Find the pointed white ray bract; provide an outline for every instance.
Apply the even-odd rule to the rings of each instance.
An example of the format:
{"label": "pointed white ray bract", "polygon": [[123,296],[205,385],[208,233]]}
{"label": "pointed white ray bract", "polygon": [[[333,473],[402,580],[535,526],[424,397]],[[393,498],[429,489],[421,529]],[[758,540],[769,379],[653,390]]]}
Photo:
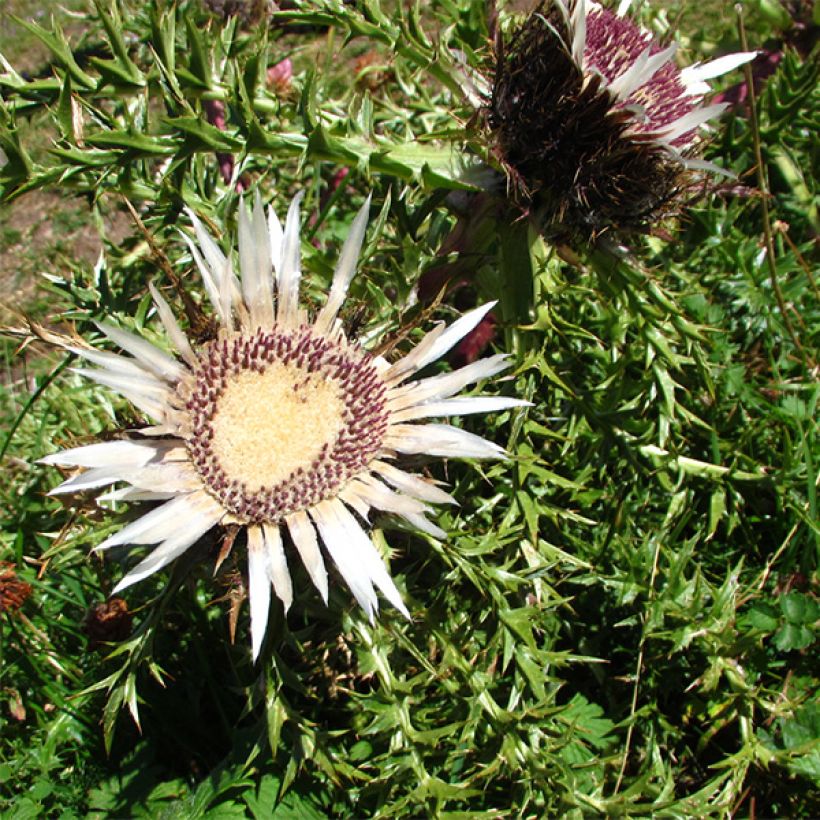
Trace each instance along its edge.
{"label": "pointed white ray bract", "polygon": [[304,565],[313,583],[326,604],[328,600],[328,582],[327,573],[318,543],[315,529],[306,512],[298,511],[289,515],[286,520],[289,532]]}
{"label": "pointed white ray bract", "polygon": [[252,525],[247,528],[249,590],[252,646],[252,657],[254,661],[258,658],[267,627],[269,612],[271,592],[271,581],[268,571],[268,558],[266,553],[264,537],[260,525]]}
{"label": "pointed white ray bract", "polygon": [[149,282],[148,287],[154,301],[160,320],[174,347],[179,353],[185,362],[191,367],[196,367],[197,359],[186,336],[179,326],[169,306],[153,283]]}
{"label": "pointed white ray bract", "polygon": [[675,120],[666,127],[657,133],[658,137],[670,143],[683,135],[693,131],[708,121],[715,118],[727,108],[728,104],[720,103],[695,109]]}
{"label": "pointed white ray bract", "polygon": [[458,503],[452,496],[429,481],[413,474],[407,473],[386,462],[374,461],[370,466],[373,471],[380,475],[389,483],[401,492],[424,501],[435,504],[445,504],[452,505]]}
{"label": "pointed white ray bract", "polygon": [[392,386],[395,391],[395,385],[400,384],[412,375],[418,370],[417,364],[433,347],[446,330],[446,326],[443,322],[439,322],[429,331],[425,335],[412,350],[392,364],[388,364],[382,371],[382,375],[388,385]]}
{"label": "pointed white ray bract", "polygon": [[258,268],[257,267],[256,251],[251,223],[246,204],[242,198],[239,205],[237,217],[238,223],[238,245],[240,268],[240,279],[243,297],[244,301],[250,312],[253,323],[255,313],[253,307],[256,297]]}
{"label": "pointed white ray bract", "polygon": [[225,514],[222,508],[203,491],[184,495],[178,495],[172,500],[150,511],[123,528],[100,544],[95,550],[101,551],[114,546],[132,543],[137,544],[155,543],[172,537],[178,529],[185,529],[194,522],[206,518],[212,521],[211,527]]}
{"label": "pointed white ray bract", "polygon": [[190,237],[182,233],[183,238],[186,243],[199,271],[207,295],[220,321],[224,324],[225,320],[222,309],[222,305],[219,286],[210,269],[206,264],[196,245]]}
{"label": "pointed white ray bract", "polygon": [[127,487],[108,491],[97,496],[96,500],[99,505],[105,502],[124,502],[161,501],[169,500],[177,496],[177,491],[162,492],[146,490],[135,487]]}
{"label": "pointed white ray bract", "polygon": [[265,213],[258,190],[255,196],[251,224],[254,240],[257,246],[257,282],[255,307],[259,314],[259,324],[264,327],[272,325],[274,320],[273,281],[274,276],[271,255],[270,241]]}
{"label": "pointed white ray bract", "polygon": [[166,463],[151,464],[131,470],[122,478],[135,488],[180,494],[187,494],[200,489],[202,484],[194,468],[188,462],[168,462]]}
{"label": "pointed white ray bract", "polygon": [[396,424],[389,429],[385,439],[385,446],[406,454],[421,454],[444,457],[487,459],[506,459],[505,451],[497,445],[471,433],[449,425],[435,424],[416,425]]}
{"label": "pointed white ray bract", "polygon": [[682,164],[691,169],[705,171],[714,174],[724,176],[731,179],[737,179],[737,175],[729,169],[724,168],[706,160],[690,158],[681,158]]}
{"label": "pointed white ray bract", "polygon": [[299,289],[301,276],[300,217],[299,208],[304,192],[300,192],[292,201],[287,214],[284,232],[281,268],[278,274],[278,280],[277,323],[288,329],[297,325]]}
{"label": "pointed white ray bract", "polygon": [[340,526],[346,531],[348,539],[353,546],[360,559],[369,572],[371,580],[380,590],[395,608],[399,610],[406,618],[410,619],[410,614],[406,607],[396,586],[389,574],[382,558],[371,540],[353,516],[344,506],[341,502],[335,501],[331,505],[334,509]]}
{"label": "pointed white ray bract", "polygon": [[470,311],[446,327],[439,326],[425,336],[417,346],[404,357],[389,368],[385,374],[385,381],[398,383],[440,358],[476,327],[497,302],[492,301]]}
{"label": "pointed white ray bract", "polygon": [[186,212],[191,220],[195,233],[198,245],[196,246],[201,253],[208,270],[211,275],[214,286],[217,293],[221,290],[221,279],[227,269],[227,258],[211,235],[205,228],[199,218],[190,208],[186,208]]}
{"label": "pointed white ray bract", "polygon": [[109,372],[139,379],[144,378],[155,379],[155,374],[136,360],[127,356],[91,348],[75,347],[71,346],[64,349],[84,359],[105,369]]}
{"label": "pointed white ray bract", "polygon": [[[332,499],[319,503],[312,512],[325,544],[349,586],[352,579],[361,592],[370,589],[370,595],[365,594],[362,599],[370,604],[360,602],[370,618],[378,610],[378,603],[372,587],[377,586],[385,596],[405,617],[410,618],[409,613],[376,548],[353,516],[339,500]],[[358,601],[359,596],[354,589]]]}
{"label": "pointed white ray bract", "polygon": [[337,496],[340,499],[349,507],[358,514],[363,521],[369,521],[371,506],[365,495],[365,489],[358,480],[354,479],[346,484],[339,492]]}
{"label": "pointed white ray bract", "polygon": [[371,197],[369,195],[354,219],[347,237],[345,241],[336,266],[330,292],[325,305],[320,312],[314,324],[316,332],[325,333],[331,328],[346,297],[350,283],[355,273],[359,256],[364,239],[370,209]]}
{"label": "pointed white ray bract", "polygon": [[142,580],[158,571],[186,551],[216,524],[222,511],[213,510],[214,502],[204,503],[200,497],[200,502],[193,507],[193,513],[184,527],[174,527],[174,533],[153,550],[117,584],[112,592],[114,594],[129,586]]}
{"label": "pointed white ray bract", "polygon": [[494,413],[517,407],[532,406],[531,402],[515,398],[479,396],[475,397],[462,397],[424,403],[393,413],[391,417],[395,422],[404,422],[426,418],[456,416],[461,416],[479,413]]}
{"label": "pointed white ray bract", "polygon": [[403,516],[407,522],[420,531],[440,540],[445,540],[447,537],[447,533],[435,524],[427,519],[424,515],[417,514]]}
{"label": "pointed white ray bract", "polygon": [[274,278],[277,285],[281,274],[284,239],[284,233],[281,223],[272,206],[269,206],[267,222],[268,228],[270,255],[274,274]]}
{"label": "pointed white ray bract", "polygon": [[442,357],[469,333],[476,328],[481,321],[495,305],[497,301],[491,301],[466,313],[446,328],[442,334],[437,338],[429,351],[419,361],[415,362],[415,369],[419,370]]}
{"label": "pointed white ray bract", "polygon": [[265,545],[267,560],[267,568],[270,581],[278,598],[282,601],[285,612],[290,608],[293,598],[292,580],[289,572],[285,553],[283,547],[280,528],[277,524],[261,524]]}
{"label": "pointed white ray bract", "polygon": [[[698,88],[692,93],[706,93],[700,91],[700,84],[706,80],[713,79],[731,71],[755,59],[758,54],[757,50],[748,52],[739,52],[726,55],[704,63],[700,63],[684,68],[680,72],[680,79],[687,89]],[[707,84],[707,92],[711,89]]]}
{"label": "pointed white ray bract", "polygon": [[143,395],[146,400],[167,403],[173,395],[171,390],[164,384],[160,382],[152,375],[147,373],[128,375],[104,369],[72,368],[73,372],[110,388],[124,395],[130,393],[138,393]]}
{"label": "pointed white ray bract", "polygon": [[90,468],[97,467],[115,468],[136,467],[142,466],[158,455],[158,448],[151,443],[145,443],[128,440],[115,440],[117,441],[102,442],[62,451],[52,454],[40,459],[40,463],[49,465],[74,466]]}
{"label": "pointed white ray bract", "polygon": [[87,469],[62,483],[50,491],[48,495],[55,496],[71,493],[75,493],[106,486],[122,481],[122,472],[119,468],[101,467]]}
{"label": "pointed white ray bract", "polygon": [[649,81],[656,72],[660,68],[673,57],[677,49],[676,43],[653,55],[649,46],[633,64],[607,86],[609,91],[615,95],[619,100],[627,100],[636,90]]}
{"label": "pointed white ray bract", "polygon": [[143,365],[165,380],[174,383],[178,381],[186,372],[183,366],[149,342],[130,332],[104,322],[94,322],[100,331],[121,348],[132,355]]}
{"label": "pointed white ray bract", "polygon": [[272,270],[268,230],[260,197],[257,190],[251,216],[242,202],[239,208],[239,245],[241,280],[243,296],[250,318],[250,329],[270,327],[273,323],[273,291]]}
{"label": "pointed white ray bract", "polygon": [[234,325],[234,307],[233,292],[235,285],[231,261],[228,259],[225,264],[225,269],[222,275],[218,280],[219,284],[220,313],[224,317],[223,322],[223,326],[227,329],[233,329]]}
{"label": "pointed white ray bract", "polygon": [[242,300],[241,291],[229,257],[224,254],[196,215],[189,207],[185,209],[191,220],[196,234],[198,246],[184,233],[182,234],[197,264],[209,297],[223,325],[229,325],[234,305],[240,304]]}
{"label": "pointed white ray bract", "polygon": [[352,481],[346,486],[345,491],[349,487],[361,497],[369,507],[403,516],[430,512],[431,508],[422,502],[410,496],[395,492],[387,487],[371,475],[365,473]]}
{"label": "pointed white ray bract", "polygon": [[456,370],[439,374],[392,389],[389,395],[388,404],[391,411],[396,412],[431,400],[448,398],[469,384],[488,378],[501,372],[511,365],[510,357],[506,354],[496,354],[496,355],[475,361]]}
{"label": "pointed white ray bract", "polygon": [[144,382],[139,379],[116,375],[104,370],[92,370],[80,368],[73,368],[76,373],[113,389],[150,417],[160,422],[165,421],[170,393],[160,389],[158,383],[152,383],[147,376]]}
{"label": "pointed white ray bract", "polygon": [[363,566],[361,558],[349,539],[346,529],[338,520],[338,516],[334,514],[334,504],[341,503],[327,500],[314,505],[310,510],[310,514],[321,536],[322,540],[338,569],[357,601],[371,621],[378,610],[378,602],[369,573]]}
{"label": "pointed white ray bract", "polygon": [[581,71],[584,69],[584,54],[586,43],[586,0],[574,0],[571,16],[572,46],[572,55],[575,63]]}

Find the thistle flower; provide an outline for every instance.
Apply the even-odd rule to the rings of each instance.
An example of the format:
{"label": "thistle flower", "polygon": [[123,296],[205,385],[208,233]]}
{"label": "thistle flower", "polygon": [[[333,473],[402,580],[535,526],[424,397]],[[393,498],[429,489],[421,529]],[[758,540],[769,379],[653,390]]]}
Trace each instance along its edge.
{"label": "thistle flower", "polygon": [[569,6],[562,0],[547,0],[497,49],[494,76],[484,115],[494,136],[495,150],[520,198],[541,212],[547,222],[590,237],[612,228],[635,231],[673,211],[680,193],[697,181],[699,170],[720,170],[698,159],[699,128],[727,106],[702,104],[710,89],[706,82],[754,58],[755,52],[733,54],[680,70],[673,61],[676,46],[663,47],[626,15],[630,2],[622,2],[617,13],[589,0],[577,0]]}
{"label": "thistle flower", "polygon": [[453,498],[433,482],[393,464],[400,454],[496,459],[505,456],[501,447],[456,427],[422,420],[512,408],[527,403],[507,397],[454,397],[463,387],[498,373],[508,366],[506,355],[494,355],[457,370],[414,380],[416,373],[445,354],[481,321],[493,304],[474,309],[451,324],[435,326],[408,355],[391,363],[346,338],[339,316],[364,238],[369,200],[359,212],[344,243],[325,305],[313,319],[299,304],[300,260],[299,197],[291,204],[284,229],[271,209],[266,217],[258,196],[250,216],[243,204],[239,212],[239,279],[231,261],[192,213],[196,242],[185,236],[220,326],[216,338],[197,347],[183,332],[160,293],[150,285],[157,312],[177,356],[170,355],[136,334],[103,322],[98,329],[129,356],[83,347],[69,348],[99,368],[77,371],[123,395],[155,423],[137,436],[71,449],[44,458],[46,464],[84,468],[52,492],[69,493],[124,483],[101,498],[162,502],[100,544],[100,551],[122,544],[158,545],[115,586],[114,594],[165,567],[218,525],[238,525],[246,531],[253,658],[258,657],[267,624],[272,587],[287,611],[294,597],[288,562],[297,552],[316,588],[327,602],[328,578],[320,540],[365,613],[372,618],[378,607],[375,587],[407,618],[409,613],[363,523],[371,509],[397,514],[413,527],[440,539],[446,534],[427,518],[433,504],[454,504]]}

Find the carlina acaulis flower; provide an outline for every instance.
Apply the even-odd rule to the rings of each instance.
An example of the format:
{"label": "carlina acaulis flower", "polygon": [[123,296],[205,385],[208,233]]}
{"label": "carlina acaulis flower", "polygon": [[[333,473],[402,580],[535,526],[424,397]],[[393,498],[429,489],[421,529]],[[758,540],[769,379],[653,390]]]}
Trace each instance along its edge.
{"label": "carlina acaulis flower", "polygon": [[588,239],[611,229],[626,231],[641,230],[677,210],[681,194],[698,182],[703,170],[720,170],[698,159],[700,144],[699,129],[726,106],[702,104],[710,89],[706,82],[754,58],[755,52],[730,54],[701,65],[680,69],[674,63],[675,45],[663,47],[626,15],[630,2],[621,3],[616,12],[588,0],[545,0],[505,42],[499,39],[485,113],[495,156],[507,172],[512,192],[529,210],[536,211],[546,224]]}
{"label": "carlina acaulis flower", "polygon": [[408,618],[409,614],[381,556],[365,530],[371,509],[394,513],[415,528],[441,539],[446,534],[427,518],[433,504],[454,504],[454,499],[436,483],[394,464],[402,454],[484,459],[504,458],[501,447],[455,426],[425,421],[430,418],[499,411],[528,403],[511,397],[454,396],[465,387],[508,368],[507,356],[495,355],[456,370],[418,379],[414,376],[446,353],[481,321],[493,304],[486,304],[445,325],[434,326],[407,355],[391,363],[346,337],[339,314],[353,276],[365,231],[370,199],[356,215],[342,249],[326,301],[315,317],[300,307],[299,195],[290,206],[284,228],[271,208],[266,216],[258,195],[251,213],[240,205],[238,224],[239,277],[234,274],[234,257],[225,255],[194,213],[190,213],[196,240],[184,235],[219,324],[217,336],[199,346],[184,333],[158,289],[150,286],[157,313],[175,353],[170,355],[141,336],[106,322],[97,326],[125,355],[77,345],[69,349],[98,367],[78,372],[120,393],[151,419],[154,425],[123,438],[64,451],[44,458],[46,464],[84,468],[52,492],[68,493],[122,484],[99,498],[159,503],[98,546],[102,550],[122,544],[157,545],[114,587],[117,592],[163,568],[219,525],[246,531],[253,657],[258,657],[268,621],[271,587],[287,611],[294,597],[288,564],[298,555],[325,602],[328,596],[328,575],[321,543],[369,618],[378,610],[377,589]]}

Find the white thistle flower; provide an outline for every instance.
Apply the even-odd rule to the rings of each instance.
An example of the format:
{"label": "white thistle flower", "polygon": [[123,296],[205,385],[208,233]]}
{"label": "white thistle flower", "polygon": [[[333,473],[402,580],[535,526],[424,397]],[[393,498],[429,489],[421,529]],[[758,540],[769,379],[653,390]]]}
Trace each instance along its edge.
{"label": "white thistle flower", "polygon": [[433,504],[454,504],[454,499],[434,482],[394,466],[400,454],[485,459],[504,458],[501,447],[452,425],[426,422],[427,418],[492,412],[528,404],[518,399],[499,397],[454,397],[463,387],[501,372],[509,364],[505,355],[495,355],[456,370],[415,380],[414,375],[441,357],[477,325],[493,304],[474,309],[448,326],[436,325],[407,356],[392,363],[366,352],[346,337],[338,316],[354,273],[365,232],[370,199],[360,210],[343,245],[326,303],[314,318],[299,306],[300,265],[299,196],[291,203],[284,229],[271,208],[266,216],[258,196],[251,214],[239,207],[239,274],[192,212],[196,241],[185,237],[220,325],[217,337],[197,348],[184,333],[160,293],[150,285],[157,312],[177,356],[169,355],[140,336],[105,322],[97,326],[125,355],[74,346],[69,349],[98,367],[77,371],[123,395],[155,423],[135,437],[90,445],[47,456],[44,464],[84,468],[52,491],[55,495],[124,484],[99,498],[160,503],[99,545],[100,551],[124,543],[155,546],[114,588],[115,593],[162,569],[217,525],[242,525],[247,533],[249,588],[253,658],[258,657],[267,625],[272,588],[287,611],[294,597],[288,563],[296,552],[326,603],[329,581],[321,542],[366,614],[372,618],[378,609],[377,589],[408,618],[408,612],[382,558],[362,525],[372,507],[401,517],[412,526],[439,539],[446,534],[427,518]]}
{"label": "white thistle flower", "polygon": [[492,135],[492,152],[502,163],[518,195],[536,210],[542,209],[548,222],[592,235],[611,229],[643,229],[673,209],[679,194],[698,179],[692,172],[722,170],[700,159],[700,130],[727,106],[703,104],[710,88],[707,82],[755,58],[755,51],[731,54],[701,65],[679,69],[674,61],[676,46],[663,47],[627,15],[629,3],[623,1],[615,12],[589,0],[547,0],[497,49],[494,76],[485,93],[485,118]]}

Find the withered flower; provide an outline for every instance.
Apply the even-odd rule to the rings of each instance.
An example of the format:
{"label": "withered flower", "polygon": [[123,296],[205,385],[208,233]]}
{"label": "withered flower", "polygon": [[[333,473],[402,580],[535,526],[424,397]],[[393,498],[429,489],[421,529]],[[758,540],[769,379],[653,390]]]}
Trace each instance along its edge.
{"label": "withered flower", "polygon": [[0,562],[0,612],[19,610],[32,593],[31,585],[19,579],[12,564],[7,562]]}

